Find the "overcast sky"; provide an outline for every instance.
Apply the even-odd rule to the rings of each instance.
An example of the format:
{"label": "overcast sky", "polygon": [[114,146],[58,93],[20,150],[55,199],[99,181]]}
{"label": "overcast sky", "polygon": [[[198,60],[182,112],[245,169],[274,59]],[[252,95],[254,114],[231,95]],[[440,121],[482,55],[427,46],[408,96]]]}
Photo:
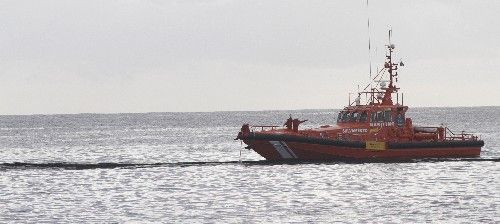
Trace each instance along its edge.
{"label": "overcast sky", "polygon": [[367,17],[371,17],[372,60],[375,68],[383,62],[388,28],[392,26],[398,61],[401,57],[406,66],[400,71],[399,84],[405,94],[405,104],[412,106],[473,106],[500,105],[500,0],[387,1],[371,0],[367,10],[366,0],[312,0],[294,1],[212,0],[121,0],[43,0],[1,0],[0,8],[0,114],[104,113],[131,112],[202,111],[340,108],[348,104],[348,93],[367,83],[369,67]]}

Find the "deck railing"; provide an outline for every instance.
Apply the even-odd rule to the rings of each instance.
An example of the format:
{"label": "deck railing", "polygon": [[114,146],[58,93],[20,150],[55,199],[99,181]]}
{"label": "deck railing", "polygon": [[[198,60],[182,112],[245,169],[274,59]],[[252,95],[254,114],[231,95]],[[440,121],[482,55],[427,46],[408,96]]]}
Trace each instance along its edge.
{"label": "deck railing", "polygon": [[254,132],[256,128],[257,129],[259,128],[262,130],[260,131],[269,130],[274,130],[280,127],[280,126],[264,125],[258,125],[254,126],[251,126],[251,131]]}
{"label": "deck railing", "polygon": [[465,133],[465,131],[460,132],[462,133],[456,134],[453,132],[447,127],[445,127],[445,135],[447,140],[478,140],[478,137],[474,135],[469,133]]}
{"label": "deck railing", "polygon": [[444,139],[447,140],[479,140],[478,136],[476,136],[470,133],[466,133],[465,130],[458,134],[453,132],[447,127],[439,127],[423,126],[419,126],[414,129],[415,130],[420,132],[429,133],[433,133],[438,134],[440,128],[444,128]]}

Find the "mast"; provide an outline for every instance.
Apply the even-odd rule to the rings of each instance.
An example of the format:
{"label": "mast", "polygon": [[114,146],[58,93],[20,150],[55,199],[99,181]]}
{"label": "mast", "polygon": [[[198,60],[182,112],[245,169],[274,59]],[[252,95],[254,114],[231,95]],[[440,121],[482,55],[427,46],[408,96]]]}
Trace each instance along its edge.
{"label": "mast", "polygon": [[386,88],[381,88],[386,91],[382,100],[382,105],[393,105],[392,98],[392,93],[393,93],[397,92],[399,88],[396,87],[394,83],[394,77],[398,76],[397,72],[394,72],[398,69],[398,65],[397,63],[393,63],[392,56],[393,50],[395,49],[395,45],[391,43],[390,38],[391,40],[392,30],[389,30],[389,44],[385,46],[388,48],[388,55],[386,55],[386,63],[385,61],[384,67],[388,70],[389,76],[389,86]]}
{"label": "mast", "polygon": [[[387,48],[386,59],[384,63],[384,68],[375,70],[377,71],[373,78],[370,71],[371,81],[360,93],[358,85],[358,97],[356,101],[358,103],[361,94],[365,94],[370,95],[370,99],[368,105],[394,105],[392,99],[392,93],[398,93],[399,88],[394,84],[398,81],[397,77],[398,75],[397,71],[399,66],[404,66],[403,62],[397,63],[393,63],[393,54],[395,47],[395,45],[391,43],[392,30],[389,30],[389,44],[385,45]],[[389,80],[382,80],[384,76],[386,70],[389,74]],[[372,85],[373,82],[378,82],[381,88],[373,87]],[[349,101],[349,107],[354,102]],[[389,81],[389,85],[385,86],[387,81]],[[369,91],[366,90],[370,87]]]}

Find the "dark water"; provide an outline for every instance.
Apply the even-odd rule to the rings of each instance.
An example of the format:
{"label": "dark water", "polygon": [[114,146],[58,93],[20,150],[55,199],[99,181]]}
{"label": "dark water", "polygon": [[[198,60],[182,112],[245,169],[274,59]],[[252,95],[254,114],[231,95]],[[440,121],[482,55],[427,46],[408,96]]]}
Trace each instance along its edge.
{"label": "dark water", "polygon": [[475,107],[471,108],[413,108],[409,114],[417,124],[437,125],[444,123],[453,130],[477,132],[486,143],[479,161],[428,161],[408,163],[376,163],[354,164],[335,163],[273,164],[256,162],[263,159],[252,151],[242,150],[242,160],[251,162],[239,163],[240,142],[233,140],[242,123],[281,125],[289,114],[308,120],[306,127],[333,123],[335,114],[330,110],[191,113],[163,113],[98,115],[94,114],[62,115],[0,116],[0,222],[179,222],[183,223],[286,222],[373,222],[377,223],[398,222],[420,223],[425,222],[477,222],[500,223],[500,163],[494,161],[500,157],[500,107]]}

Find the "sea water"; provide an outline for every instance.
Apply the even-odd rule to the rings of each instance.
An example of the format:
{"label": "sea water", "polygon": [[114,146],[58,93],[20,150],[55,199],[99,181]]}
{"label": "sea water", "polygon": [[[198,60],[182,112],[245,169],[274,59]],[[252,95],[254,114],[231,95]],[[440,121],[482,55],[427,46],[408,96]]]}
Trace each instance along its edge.
{"label": "sea water", "polygon": [[500,155],[500,107],[469,107],[465,108],[412,108],[408,113],[414,124],[429,125],[446,125],[455,132],[467,131],[477,133],[485,142],[480,159],[472,161],[429,161],[398,163],[371,163],[349,164],[337,162],[325,163],[286,164],[253,162],[263,160],[257,153],[244,149],[242,143],[234,140],[243,122],[258,125],[282,125],[289,114],[300,119],[309,119],[301,127],[305,128],[334,123],[338,110],[316,110],[184,113],[106,114],[0,116],[0,222],[48,222],[100,222],[233,223],[300,223],[309,222],[376,223],[401,222],[412,223],[435,222],[445,223],[472,222],[500,223],[500,163],[496,162]]}

